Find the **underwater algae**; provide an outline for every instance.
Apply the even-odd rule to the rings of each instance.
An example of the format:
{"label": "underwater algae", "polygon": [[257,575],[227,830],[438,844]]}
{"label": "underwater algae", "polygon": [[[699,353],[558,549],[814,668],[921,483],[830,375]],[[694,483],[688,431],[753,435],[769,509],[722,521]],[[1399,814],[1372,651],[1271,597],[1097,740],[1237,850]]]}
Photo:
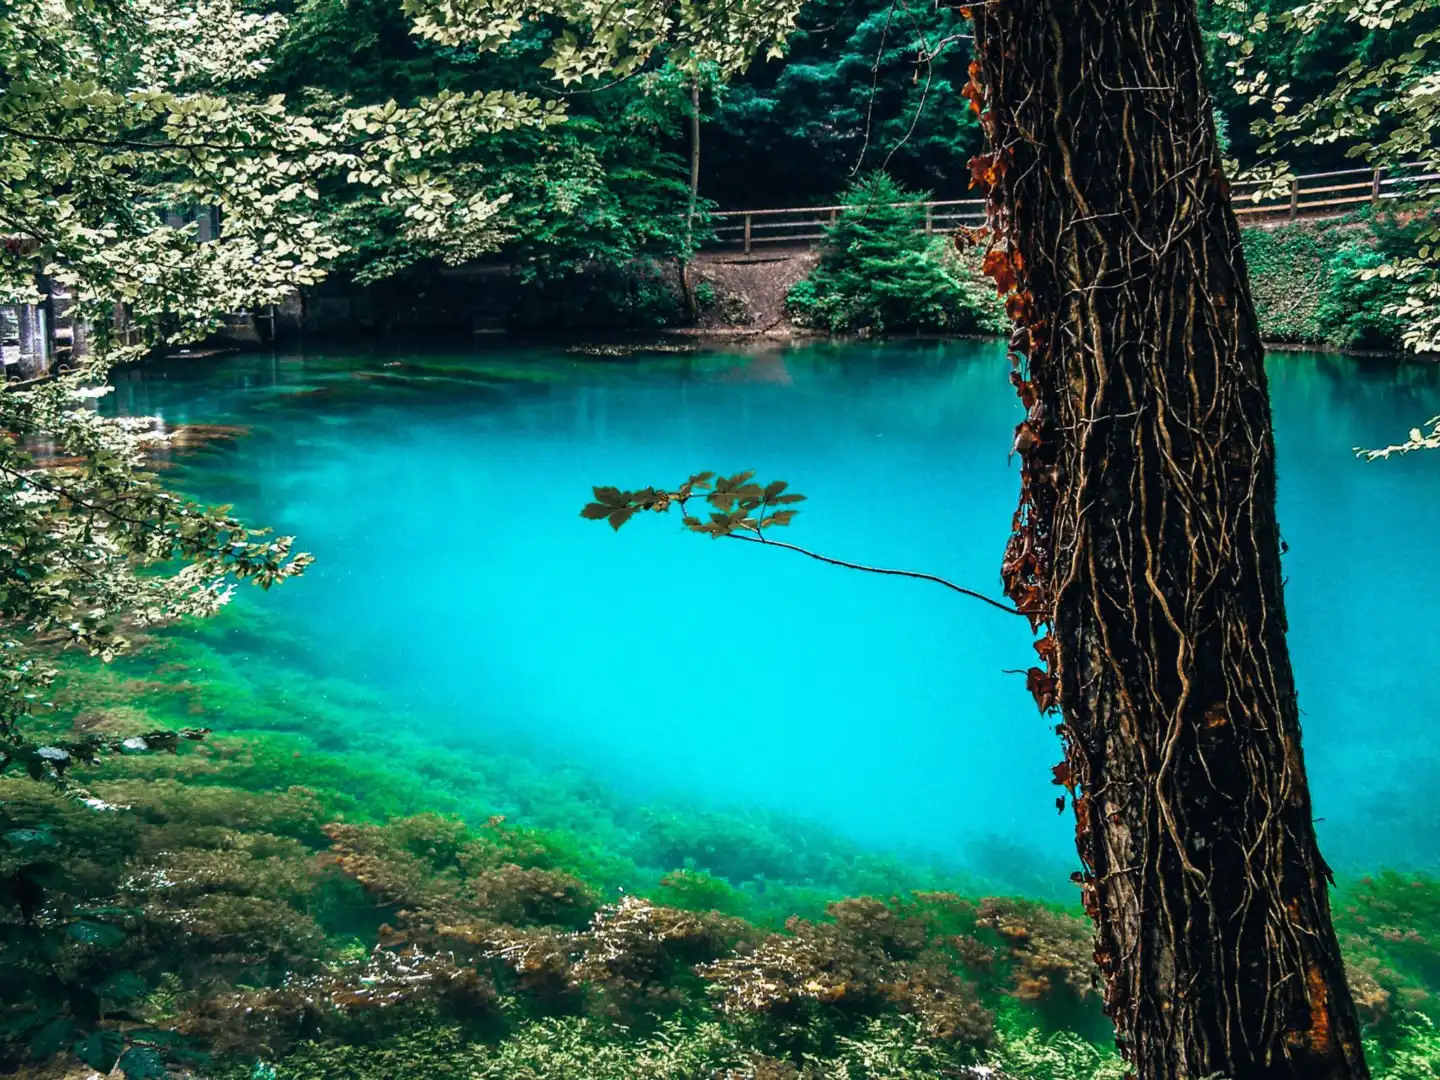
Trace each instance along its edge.
{"label": "underwater algae", "polygon": [[[25,951],[20,920],[7,920],[4,954],[6,996],[12,1034],[4,1046],[10,1068],[32,1059],[49,1024],[41,968],[58,992],[79,982],[94,989],[104,1014],[126,1015],[127,1040],[201,1076],[247,1076],[261,1063],[283,1077],[598,1076],[766,1076],[917,1076],[1005,1054],[1009,1038],[1062,1038],[1077,1019],[1103,1033],[1088,976],[1088,933],[1081,919],[1042,904],[922,890],[938,873],[859,852],[802,825],[624,805],[584,776],[562,777],[474,747],[438,746],[392,734],[329,680],[295,669],[237,669],[203,640],[204,633],[160,633],[141,655],[105,667],[68,657],[52,723],[123,734],[167,724],[224,722],[226,731],[169,756],[140,754],[110,760],[86,780],[91,793],[122,809],[100,815],[24,780],[2,782],[11,827],[43,831],[48,855],[63,867],[44,921],[56,935],[44,959]],[[662,862],[687,835],[734,876]],[[806,879],[767,878],[790,850]],[[884,882],[904,887],[883,898],[843,897]],[[570,825],[537,829],[486,809]]]}
{"label": "underwater algae", "polygon": [[[1122,1077],[1094,991],[1088,926],[1078,914],[1039,901],[976,894],[965,874],[867,853],[804,822],[724,814],[702,806],[637,807],[578,769],[554,770],[473,741],[445,745],[384,721],[384,700],[303,666],[245,665],[207,640],[289,633],[259,611],[232,612],[198,629],[157,633],[137,656],[106,666],[67,656],[51,724],[126,734],[159,726],[212,724],[221,732],[170,755],[123,755],[94,771],[89,790],[122,809],[100,815],[24,780],[2,782],[10,828],[40,830],[63,886],[41,921],[54,935],[42,957],[20,919],[6,915],[0,965],[7,1014],[6,1067],[33,1070],[47,1025],[46,980],[93,988],[103,1015],[124,1015],[127,1044],[198,1077],[399,1080],[434,1077],[895,1078],[961,1075],[970,1064],[991,1063],[1018,1077],[1096,1080]],[[1440,977],[1440,882],[1392,872],[1342,883],[1336,915],[1378,1075],[1397,1078],[1433,1076],[1440,1044],[1432,1026]]]}

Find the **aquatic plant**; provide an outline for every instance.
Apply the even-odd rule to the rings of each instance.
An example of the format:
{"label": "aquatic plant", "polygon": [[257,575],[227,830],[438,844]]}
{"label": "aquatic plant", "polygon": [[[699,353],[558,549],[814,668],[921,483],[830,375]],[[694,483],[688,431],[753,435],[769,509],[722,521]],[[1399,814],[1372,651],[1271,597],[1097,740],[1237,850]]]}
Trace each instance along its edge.
{"label": "aquatic plant", "polygon": [[777,1020],[787,1034],[771,1037],[779,1044],[810,1023],[823,1018],[829,1030],[825,1043],[852,1030],[862,1021],[893,1009],[916,1016],[928,1039],[974,1047],[987,1045],[992,1037],[993,1017],[980,1001],[975,984],[958,975],[962,954],[948,937],[934,935],[929,921],[905,903],[858,897],[829,905],[830,922],[812,923],[795,917],[788,921],[784,931],[701,968],[701,975],[712,983],[722,1012]]}
{"label": "aquatic plant", "polygon": [[936,1041],[922,1019],[903,1016],[889,1020],[872,1019],[864,1023],[854,1035],[837,1037],[838,1053],[831,1059],[808,1057],[794,1073],[796,1080],[830,1080],[926,1080],[936,1076],[993,1080],[1006,1080],[992,1071],[975,1067],[975,1056],[971,1050],[947,1040]]}
{"label": "aquatic plant", "polygon": [[796,851],[784,828],[773,825],[765,815],[752,815],[742,821],[734,815],[711,810],[698,810],[681,813],[656,806],[643,809],[639,816],[641,849],[636,853],[656,866],[693,869],[738,883],[756,879],[805,878],[824,874],[824,850],[807,853]]}
{"label": "aquatic plant", "polygon": [[1347,973],[1363,1016],[1371,1025],[1382,1025],[1397,1013],[1404,1015],[1419,1009],[1434,1014],[1436,1010],[1435,988],[1440,985],[1440,882],[1427,876],[1407,876],[1387,871],[1346,884],[1336,897],[1335,920],[1346,956]]}
{"label": "aquatic plant", "polygon": [[714,913],[696,913],[655,905],[638,897],[626,896],[617,903],[599,909],[585,930],[568,933],[498,928],[489,931],[487,954],[513,972],[515,989],[550,1005],[564,1003],[566,1010],[580,1009],[590,1015],[631,1026],[647,1027],[655,1018],[681,1011],[703,1011],[703,993],[694,968],[731,952],[736,943],[754,934],[743,922]]}
{"label": "aquatic plant", "polygon": [[682,868],[662,876],[654,891],[656,897],[664,903],[683,910],[700,911],[714,911],[734,915],[745,914],[751,907],[750,898],[723,878],[716,877],[704,871]]}
{"label": "aquatic plant", "polygon": [[[585,1017],[557,1017],[526,1023],[498,1042],[468,1041],[457,1027],[435,1025],[369,1046],[304,1045],[276,1069],[277,1080],[421,1080],[462,1076],[488,1080],[715,1080],[932,1080],[935,1076],[1004,1080],[1000,1072],[974,1069],[966,1053],[928,1042],[913,1021],[869,1021],[852,1037],[842,1037],[833,1056],[806,1055],[794,1062],[755,1052],[734,1030],[718,1022],[670,1018],[650,1033],[639,1033]],[[1076,1073],[1076,1080],[1111,1080],[1110,1075]],[[1056,1074],[1056,1080],[1070,1080],[1071,1074]]]}
{"label": "aquatic plant", "polygon": [[987,898],[980,903],[976,919],[978,925],[994,930],[1005,942],[1004,950],[1010,973],[1009,991],[1018,999],[1031,1002],[1052,1000],[1067,997],[1078,1000],[1096,995],[1094,947],[1089,926],[1083,919],[1057,911],[1040,903],[1010,898]]}
{"label": "aquatic plant", "polygon": [[170,1024],[230,1059],[258,1053],[269,1059],[283,1059],[303,1040],[323,1039],[331,1043],[371,1043],[390,1036],[399,1036],[437,1021],[464,1022],[472,1033],[496,1030],[500,1023],[503,1004],[489,975],[445,952],[430,952],[413,946],[376,950],[361,963],[336,966],[313,976],[291,976],[278,986],[254,988],[241,987],[198,995]]}
{"label": "aquatic plant", "polygon": [[639,1035],[583,1016],[538,1020],[521,1025],[512,1035],[494,1043],[474,1041],[459,1027],[433,1024],[371,1045],[305,1045],[277,1067],[277,1080],[430,1080],[441,1077],[468,1077],[484,1080],[636,1080],[689,1080],[712,1075],[746,1061],[746,1052],[717,1024],[668,1020],[648,1035]]}
{"label": "aquatic plant", "polygon": [[1013,1007],[1000,1009],[997,1020],[997,1046],[986,1053],[986,1063],[1008,1074],[1028,1080],[1122,1080],[1131,1074],[1129,1067],[1111,1047],[1098,1046],[1072,1032],[1059,1031],[1046,1034],[1028,1024],[1025,1015]]}
{"label": "aquatic plant", "polygon": [[1431,1018],[1422,1014],[1411,1016],[1399,1025],[1390,1039],[1384,1039],[1374,1036],[1367,1038],[1365,1046],[1366,1055],[1378,1080],[1429,1080],[1440,1077],[1440,1034]]}
{"label": "aquatic plant", "polygon": [[[0,1052],[11,1066],[97,1038],[90,1049],[146,1050],[131,1063],[211,1060],[202,1075],[245,1080],[257,1057],[278,1074],[425,1079],[440,1075],[574,1076],[575,1060],[595,1061],[596,1076],[635,1057],[656,1074],[812,1080],[835,1077],[921,1077],[982,1063],[1023,1076],[1108,1080],[1116,1066],[1091,980],[1088,928],[1077,913],[1014,898],[968,898],[963,880],[892,858],[865,856],[812,826],[767,815],[628,804],[580,771],[548,770],[480,742],[458,747],[407,736],[372,697],[281,664],[250,669],[228,662],[222,642],[159,637],[148,647],[166,668],[143,679],[123,661],[88,678],[85,662],[65,663],[65,706],[45,721],[62,735],[74,725],[147,727],[192,714],[229,729],[169,756],[119,755],[94,770],[93,791],[123,811],[98,815],[26,780],[0,782],[0,799],[24,842],[3,857],[57,863],[66,887],[48,886],[44,932],[57,942],[61,992],[51,1009],[32,993],[34,958],[19,946],[33,930],[16,907],[0,913],[0,1004],[19,1022],[0,1038]],[[1347,886],[1337,903],[1353,988],[1369,1010],[1376,1054],[1423,1061],[1426,1034],[1417,1018],[1436,982],[1430,946],[1440,907],[1434,883],[1391,874]],[[330,749],[318,750],[303,728],[322,715]],[[105,1018],[123,1011],[144,1023]]]}
{"label": "aquatic plant", "polygon": [[599,906],[598,892],[578,879],[558,871],[522,867],[514,863],[507,863],[497,868],[484,870],[473,879],[472,888],[475,902],[497,921],[516,926],[544,925],[577,928],[586,924]]}

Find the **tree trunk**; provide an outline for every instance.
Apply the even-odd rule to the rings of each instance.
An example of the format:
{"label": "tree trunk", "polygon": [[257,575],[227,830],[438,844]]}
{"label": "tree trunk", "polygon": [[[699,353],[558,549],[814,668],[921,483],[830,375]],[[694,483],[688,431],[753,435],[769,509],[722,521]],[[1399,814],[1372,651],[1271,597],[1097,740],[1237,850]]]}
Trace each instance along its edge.
{"label": "tree trunk", "polygon": [[1003,569],[1008,593],[1045,633],[1029,683],[1042,709],[1060,707],[1066,758],[1055,778],[1072,792],[1084,903],[1096,926],[1096,953],[1120,1047],[1143,1080],[1366,1078],[1356,1016],[1330,917],[1326,866],[1316,845],[1285,631],[1271,418],[1259,336],[1238,234],[1219,162],[1193,2],[1082,3],[1078,0],[995,0],[975,8],[974,98],[994,151],[971,165],[990,194],[994,239],[986,261],[1016,320],[1014,381],[1029,412],[1015,439],[1022,462],[1021,505]]}
{"label": "tree trunk", "polygon": [[690,102],[690,165],[689,194],[686,221],[684,250],[679,262],[681,288],[691,322],[697,321],[699,313],[697,300],[690,275],[691,262],[694,254],[694,221],[697,209],[700,172],[700,84],[698,74],[691,85]]}

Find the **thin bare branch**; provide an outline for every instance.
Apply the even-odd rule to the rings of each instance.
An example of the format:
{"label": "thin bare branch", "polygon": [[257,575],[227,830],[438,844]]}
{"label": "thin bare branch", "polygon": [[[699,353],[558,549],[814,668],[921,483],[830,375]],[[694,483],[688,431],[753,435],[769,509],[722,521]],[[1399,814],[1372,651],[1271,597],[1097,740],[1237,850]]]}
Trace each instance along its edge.
{"label": "thin bare branch", "polygon": [[834,558],[790,543],[767,539],[762,536],[749,536],[731,532],[726,535],[730,538],[796,552],[821,562],[849,569],[887,576],[899,576],[932,582],[966,596],[980,601],[1008,614],[1019,615],[1024,614],[1010,606],[933,574],[915,571],[871,566]]}

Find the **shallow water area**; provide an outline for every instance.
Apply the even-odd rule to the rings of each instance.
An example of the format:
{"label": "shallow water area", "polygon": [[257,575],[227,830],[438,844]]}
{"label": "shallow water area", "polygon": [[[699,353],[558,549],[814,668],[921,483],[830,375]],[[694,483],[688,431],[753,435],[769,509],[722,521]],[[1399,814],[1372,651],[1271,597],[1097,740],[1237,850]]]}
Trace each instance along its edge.
{"label": "shallow water area", "polygon": [[[1019,481],[1007,453],[1019,415],[1001,345],[968,341],[834,344],[599,357],[540,347],[498,347],[468,354],[352,352],[171,361],[122,371],[104,408],[163,417],[167,425],[238,425],[246,432],[174,453],[176,485],[299,539],[318,560],[302,579],[265,595],[241,589],[240,617],[284,624],[285,635],[248,634],[234,618],[216,640],[239,664],[303,665],[334,700],[379,700],[413,737],[485,745],[588,776],[609,799],[785,815],[866,849],[952,865],[998,888],[1070,899],[1074,825],[1056,812],[1058,740],[1011,670],[1031,663],[1024,622],[926,583],[850,572],[780,551],[684,534],[677,516],[641,515],[618,533],[577,516],[595,484],[673,486],[694,471],[753,469],[810,497],[783,539],[847,560],[931,572],[992,594]],[[1327,856],[1340,871],[1388,867],[1440,871],[1440,831],[1425,799],[1440,775],[1428,674],[1440,664],[1440,639],[1423,628],[1440,603],[1440,572],[1426,522],[1440,492],[1440,463],[1423,455],[1363,465],[1351,447],[1387,443],[1436,410],[1438,369],[1290,353],[1271,358],[1291,634],[1315,804]]]}

